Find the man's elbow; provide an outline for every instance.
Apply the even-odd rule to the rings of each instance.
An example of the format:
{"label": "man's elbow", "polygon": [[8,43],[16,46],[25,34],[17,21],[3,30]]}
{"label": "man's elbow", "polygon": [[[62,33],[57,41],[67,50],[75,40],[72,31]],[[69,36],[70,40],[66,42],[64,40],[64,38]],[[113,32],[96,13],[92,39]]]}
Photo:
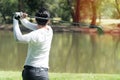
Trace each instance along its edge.
{"label": "man's elbow", "polygon": [[15,40],[16,42],[20,42],[20,40],[16,38]]}
{"label": "man's elbow", "polygon": [[15,40],[17,42],[21,42],[21,38],[16,37]]}

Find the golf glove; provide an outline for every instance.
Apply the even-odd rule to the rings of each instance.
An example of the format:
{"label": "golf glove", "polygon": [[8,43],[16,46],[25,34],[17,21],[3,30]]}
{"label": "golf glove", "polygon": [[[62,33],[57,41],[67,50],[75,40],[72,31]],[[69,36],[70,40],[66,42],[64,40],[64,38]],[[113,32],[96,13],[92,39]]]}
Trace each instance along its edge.
{"label": "golf glove", "polygon": [[14,18],[17,20],[19,20],[21,17],[23,13],[21,12],[15,12],[14,14]]}

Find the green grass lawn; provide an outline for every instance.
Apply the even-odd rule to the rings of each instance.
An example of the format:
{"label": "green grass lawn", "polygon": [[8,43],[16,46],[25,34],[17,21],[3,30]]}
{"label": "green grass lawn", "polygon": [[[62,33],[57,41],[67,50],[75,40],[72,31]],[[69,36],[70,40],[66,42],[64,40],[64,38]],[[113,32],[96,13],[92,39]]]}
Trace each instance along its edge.
{"label": "green grass lawn", "polygon": [[[79,73],[80,74],[72,73],[49,73],[50,80],[120,80],[120,75],[118,74],[91,74],[85,73],[87,74]],[[7,71],[0,71],[0,80],[22,80],[21,76],[21,72],[17,72]]]}

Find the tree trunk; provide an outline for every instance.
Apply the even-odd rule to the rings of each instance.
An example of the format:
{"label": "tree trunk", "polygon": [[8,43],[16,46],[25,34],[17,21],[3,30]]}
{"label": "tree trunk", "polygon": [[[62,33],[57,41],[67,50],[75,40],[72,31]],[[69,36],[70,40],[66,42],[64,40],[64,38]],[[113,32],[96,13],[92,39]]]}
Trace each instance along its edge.
{"label": "tree trunk", "polygon": [[89,27],[92,28],[96,28],[96,24],[97,14],[96,7],[95,0],[93,0],[91,1],[92,11],[92,19],[90,20],[92,20]]}
{"label": "tree trunk", "polygon": [[97,15],[96,6],[95,1],[91,1],[92,11],[92,18],[91,25],[96,25],[96,21]]}
{"label": "tree trunk", "polygon": [[18,11],[24,11],[24,5],[22,0],[18,0]]}
{"label": "tree trunk", "polygon": [[75,11],[74,15],[73,22],[77,22],[77,24],[80,20],[80,0],[76,0]]}
{"label": "tree trunk", "polygon": [[[74,25],[78,25],[78,24],[80,21],[80,0],[76,0],[74,5],[72,5],[73,1],[74,0],[67,0],[68,4],[70,7],[72,18],[74,23],[72,24]],[[74,7],[74,8],[73,9],[73,7]]]}
{"label": "tree trunk", "polygon": [[5,15],[4,14],[3,12],[2,14],[3,19],[2,23],[5,22],[7,21],[5,20],[7,20]]}

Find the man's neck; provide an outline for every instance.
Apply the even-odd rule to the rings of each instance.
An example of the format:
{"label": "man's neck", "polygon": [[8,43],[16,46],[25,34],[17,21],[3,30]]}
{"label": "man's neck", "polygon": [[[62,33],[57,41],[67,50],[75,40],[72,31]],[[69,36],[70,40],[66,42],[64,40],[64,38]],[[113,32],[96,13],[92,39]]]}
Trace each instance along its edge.
{"label": "man's neck", "polygon": [[47,25],[38,25],[37,27],[38,29],[43,28],[47,27],[45,26]]}
{"label": "man's neck", "polygon": [[38,29],[42,29],[43,28],[48,30],[49,28],[48,29],[47,25],[38,25],[37,27]]}

